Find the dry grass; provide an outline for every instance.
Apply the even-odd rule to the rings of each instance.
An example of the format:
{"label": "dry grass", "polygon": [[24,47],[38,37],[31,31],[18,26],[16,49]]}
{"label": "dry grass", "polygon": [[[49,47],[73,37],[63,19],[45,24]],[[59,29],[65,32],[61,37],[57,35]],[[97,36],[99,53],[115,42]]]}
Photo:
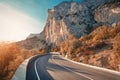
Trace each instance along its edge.
{"label": "dry grass", "polygon": [[118,70],[120,69],[118,67],[120,63],[120,31],[116,36],[114,40],[113,47],[114,52],[110,57],[110,65],[111,65],[113,69]]}
{"label": "dry grass", "polygon": [[12,44],[0,44],[0,80],[10,80],[13,75],[18,67],[25,59],[29,57],[37,54],[41,54],[44,53],[44,50],[41,49],[40,51],[35,49],[33,50],[29,50],[29,51],[20,47],[14,43]]}

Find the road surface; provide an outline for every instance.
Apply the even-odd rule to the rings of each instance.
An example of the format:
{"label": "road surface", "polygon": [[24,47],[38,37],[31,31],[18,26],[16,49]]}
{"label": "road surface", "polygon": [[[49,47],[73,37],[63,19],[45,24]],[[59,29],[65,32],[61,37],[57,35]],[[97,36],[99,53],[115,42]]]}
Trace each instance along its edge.
{"label": "road surface", "polygon": [[77,64],[76,64],[61,57],[60,55],[56,54],[47,54],[49,55],[42,56],[38,56],[34,58],[31,59],[27,67],[26,78],[26,80],[120,80],[120,76],[112,73],[102,71],[91,68],[89,68],[85,66]]}

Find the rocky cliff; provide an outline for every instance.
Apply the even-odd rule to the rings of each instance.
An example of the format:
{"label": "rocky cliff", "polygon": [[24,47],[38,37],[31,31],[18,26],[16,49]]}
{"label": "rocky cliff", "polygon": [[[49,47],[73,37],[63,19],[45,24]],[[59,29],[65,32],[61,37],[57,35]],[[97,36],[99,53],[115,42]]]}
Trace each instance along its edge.
{"label": "rocky cliff", "polygon": [[[55,46],[60,44],[62,42],[68,39],[72,36],[79,38],[84,35],[86,35],[93,31],[93,30],[101,25],[111,25],[115,26],[120,20],[120,8],[119,4],[120,4],[118,1],[116,2],[115,2],[116,0],[85,0],[82,2],[63,2],[59,4],[58,5],[53,7],[53,8],[48,10],[48,18],[44,29],[42,33],[40,34],[33,34],[29,36],[26,40],[30,43],[31,43],[32,48],[37,47],[41,47],[43,45],[43,41],[45,42],[44,45],[51,45],[51,44],[55,45]],[[33,45],[33,40],[34,38],[36,42]],[[27,45],[29,44],[24,44],[23,42],[23,45]]]}
{"label": "rocky cliff", "polygon": [[79,37],[86,34],[90,32],[87,28],[92,29],[92,25],[94,22],[95,21],[91,19],[93,19],[91,13],[87,7],[87,6],[81,3],[71,2],[65,2],[61,3],[53,8],[48,10],[49,16],[48,14],[48,18],[45,28],[45,32],[46,40],[49,44],[52,43],[56,45],[61,44],[59,43],[67,39],[72,35],[77,36],[75,37]]}
{"label": "rocky cliff", "polygon": [[[112,24],[119,21],[119,10],[118,6],[112,8],[108,5],[107,4],[114,1],[115,0],[86,0],[83,2],[63,2],[53,8],[48,10],[48,17],[47,22],[45,28],[45,34],[47,43],[50,44],[58,45],[65,40],[71,37],[72,36],[74,36],[78,38],[82,36],[90,33],[94,28],[100,26],[98,25],[108,24]],[[105,22],[105,19],[109,19],[107,20]],[[103,7],[100,7],[101,6]],[[116,12],[118,13],[115,13]],[[115,19],[117,20],[114,20]]]}
{"label": "rocky cliff", "polygon": [[99,6],[96,10],[95,8],[95,12],[94,16],[95,20],[99,23],[111,25],[113,25],[113,26],[120,21],[120,2],[115,2],[117,3],[111,3]]}

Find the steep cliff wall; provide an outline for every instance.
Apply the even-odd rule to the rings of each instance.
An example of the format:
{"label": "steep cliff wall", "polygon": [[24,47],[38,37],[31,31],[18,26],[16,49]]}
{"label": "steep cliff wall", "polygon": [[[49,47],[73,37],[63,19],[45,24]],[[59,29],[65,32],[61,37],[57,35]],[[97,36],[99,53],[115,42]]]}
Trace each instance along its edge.
{"label": "steep cliff wall", "polygon": [[81,3],[71,2],[73,3],[69,2],[64,2],[60,4],[59,5],[54,7],[53,9],[49,9],[48,13],[49,13],[47,22],[45,28],[45,32],[46,40],[49,44],[51,43],[55,43],[53,44],[57,45],[61,42],[67,39],[72,35],[76,36],[77,37],[81,37],[79,36],[84,35],[90,32],[88,31],[87,30],[88,26],[90,28],[92,28],[92,24],[94,23],[94,20],[92,20],[92,17],[89,10],[86,5],[84,5]]}
{"label": "steep cliff wall", "polygon": [[[41,40],[42,42],[46,41],[45,42],[44,46],[53,44],[54,45],[58,45],[62,42],[68,39],[72,36],[79,38],[82,36],[86,35],[93,31],[96,27],[98,27],[102,25],[111,25],[115,26],[117,22],[118,24],[120,20],[120,3],[118,2],[115,3],[115,0],[84,0],[84,2],[63,2],[59,4],[58,5],[53,7],[53,8],[48,10],[48,18],[44,29],[42,33],[40,34],[31,34],[26,40],[30,42],[28,43],[31,43],[32,48],[36,47],[40,47],[44,44],[41,44]],[[33,39],[36,38],[35,41],[36,41],[33,45]],[[27,45],[29,44],[24,44]],[[36,40],[37,38],[37,42]],[[40,46],[37,46],[38,45]]]}
{"label": "steep cliff wall", "polygon": [[95,8],[95,17],[94,15],[95,20],[99,23],[113,25],[111,24],[115,25],[114,24],[119,22],[120,20],[120,2],[115,2],[117,3],[111,3],[99,6],[96,10]]}
{"label": "steep cliff wall", "polygon": [[[47,43],[49,44],[53,44],[57,45],[61,43],[63,41],[67,39],[72,36],[78,37],[78,38],[89,33],[94,29],[96,23],[100,22],[98,17],[104,14],[105,13],[98,15],[97,14],[98,11],[95,9],[97,9],[98,6],[108,3],[114,0],[86,0],[83,2],[63,2],[53,8],[48,10],[48,15],[49,13],[46,25],[44,31],[45,29],[45,34]],[[94,15],[95,13],[95,17]],[[96,10],[96,13],[95,11]]]}

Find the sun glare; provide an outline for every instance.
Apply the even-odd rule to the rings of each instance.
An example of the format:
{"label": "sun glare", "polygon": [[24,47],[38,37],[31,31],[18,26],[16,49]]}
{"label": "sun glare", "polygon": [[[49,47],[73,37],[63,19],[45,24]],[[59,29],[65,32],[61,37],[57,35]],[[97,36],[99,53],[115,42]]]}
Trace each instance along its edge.
{"label": "sun glare", "polygon": [[29,16],[24,13],[23,13],[12,7],[8,5],[4,4],[0,4],[0,42],[1,40],[4,41],[18,41],[24,39],[31,33],[39,32],[41,31],[36,28],[40,28],[40,23],[36,20]]}

